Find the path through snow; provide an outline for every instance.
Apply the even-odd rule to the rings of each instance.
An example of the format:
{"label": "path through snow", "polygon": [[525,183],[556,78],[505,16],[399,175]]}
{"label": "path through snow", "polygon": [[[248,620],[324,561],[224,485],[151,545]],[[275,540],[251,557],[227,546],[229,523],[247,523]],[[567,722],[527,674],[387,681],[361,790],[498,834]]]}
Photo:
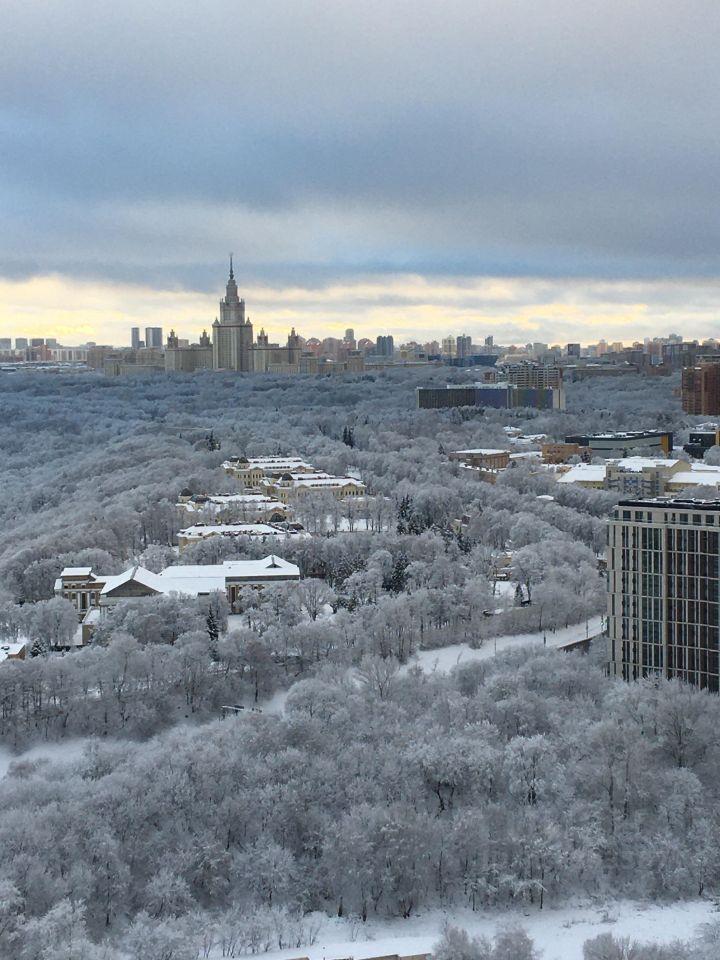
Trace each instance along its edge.
{"label": "path through snow", "polygon": [[435,649],[419,651],[414,658],[405,665],[404,669],[419,664],[425,672],[447,672],[458,664],[487,659],[502,651],[529,644],[543,646],[543,639],[545,635],[547,648],[555,648],[596,635],[601,631],[603,618],[599,615],[590,618],[586,625],[586,621],[552,632],[550,631],[509,635],[486,639],[480,648],[474,650],[467,643],[457,644]]}
{"label": "path through snow", "polygon": [[[674,940],[691,938],[703,924],[720,918],[717,908],[709,901],[693,901],[659,905],[621,901],[592,906],[575,906],[537,911],[460,912],[448,915],[435,911],[409,920],[373,921],[352,927],[348,921],[325,921],[316,945],[263,954],[264,960],[287,960],[305,956],[312,960],[334,960],[347,957],[358,960],[389,955],[412,955],[430,951],[439,938],[445,920],[467,929],[472,934],[494,935],[499,923],[518,921],[534,939],[543,960],[582,960],[582,942],[605,932],[646,942],[668,943]],[[355,931],[356,941],[350,938]]]}

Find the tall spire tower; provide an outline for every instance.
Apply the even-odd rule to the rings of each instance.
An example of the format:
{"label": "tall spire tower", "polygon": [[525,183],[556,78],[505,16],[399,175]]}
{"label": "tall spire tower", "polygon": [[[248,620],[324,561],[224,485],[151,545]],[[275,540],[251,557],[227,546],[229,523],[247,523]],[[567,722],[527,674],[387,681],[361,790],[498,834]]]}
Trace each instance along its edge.
{"label": "tall spire tower", "polygon": [[238,296],[238,290],[234,275],[233,256],[231,252],[230,257],[230,267],[225,296],[220,302],[219,319],[213,325],[213,364],[214,368],[229,369],[244,372],[250,372],[252,368],[250,353],[253,341],[252,325],[245,318],[245,301]]}

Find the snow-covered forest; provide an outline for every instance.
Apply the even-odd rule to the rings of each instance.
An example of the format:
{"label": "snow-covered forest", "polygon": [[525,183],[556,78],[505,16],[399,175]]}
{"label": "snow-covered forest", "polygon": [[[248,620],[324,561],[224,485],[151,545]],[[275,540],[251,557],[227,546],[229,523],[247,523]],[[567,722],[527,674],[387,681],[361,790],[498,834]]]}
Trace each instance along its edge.
{"label": "snow-covered forest", "polygon": [[[612,492],[572,487],[521,459],[489,485],[446,457],[449,450],[508,447],[508,429],[559,440],[569,433],[662,427],[682,434],[688,424],[673,393],[676,377],[568,384],[566,412],[416,410],[416,385],[447,382],[448,373],[407,370],[342,379],[206,375],[131,380],[42,375],[1,377],[0,639],[29,636],[35,657],[0,664],[0,744],[20,756],[0,782],[0,954],[31,960],[107,957],[170,960],[233,956],[312,944],[319,914],[370,923],[375,918],[411,918],[425,909],[546,909],[576,895],[688,899],[714,893],[720,882],[718,699],[674,684],[624,685],[604,677],[602,644],[586,655],[520,646],[442,673],[413,665],[416,653],[460,643],[489,652],[494,639],[584,627],[605,610],[605,585],[600,562]],[[267,556],[268,545],[245,538],[205,540],[177,555],[178,495],[236,493],[239,485],[220,468],[227,456],[297,454],[328,473],[361,477],[370,495],[352,509],[323,494],[307,499],[297,517],[312,535],[284,540],[276,551],[300,567],[302,581],[265,588],[239,613],[230,615],[224,598],[151,597],[127,602],[109,612],[87,648],[62,655],[49,652],[78,627],[75,611],[52,588],[63,566],[87,566],[110,575],[140,562],[149,569]],[[34,744],[74,745],[82,739],[87,748],[62,763],[22,756]],[[498,945],[468,942],[469,958],[505,958]],[[244,704],[242,713],[221,718],[225,704]]]}

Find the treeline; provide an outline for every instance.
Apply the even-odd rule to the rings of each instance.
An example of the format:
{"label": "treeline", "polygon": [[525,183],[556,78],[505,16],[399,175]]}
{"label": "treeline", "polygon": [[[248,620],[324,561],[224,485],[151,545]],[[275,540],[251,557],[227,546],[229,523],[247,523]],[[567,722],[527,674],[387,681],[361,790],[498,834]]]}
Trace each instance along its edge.
{"label": "treeline", "polygon": [[16,749],[35,741],[83,736],[141,739],[179,722],[219,716],[222,705],[247,702],[248,707],[272,693],[279,683],[288,681],[266,647],[251,632],[233,632],[213,640],[205,629],[181,633],[172,644],[142,644],[129,634],[117,630],[107,646],[92,646],[64,656],[7,662],[0,668],[0,739]]}
{"label": "treeline", "polygon": [[[720,881],[719,750],[715,733],[720,717],[718,699],[674,683],[623,684],[610,682],[584,657],[526,650],[458,668],[449,677],[400,672],[386,659],[366,657],[354,675],[332,667],[292,687],[284,717],[252,714],[195,727],[183,725],[141,744],[97,743],[78,761],[64,765],[24,762],[0,783],[0,873],[26,918],[42,917],[65,901],[82,901],[91,936],[122,936],[136,917],[164,919],[223,911],[279,908],[302,914],[314,910],[357,917],[408,916],[432,906],[479,908],[520,903],[539,909],[570,895],[605,894],[657,899],[713,895]],[[146,648],[162,663],[151,679],[171,668],[190,701],[193,666],[182,667],[172,658],[185,656],[177,644],[172,648]],[[108,679],[119,702],[111,725],[121,729],[123,706],[118,667]],[[153,709],[154,684],[135,705]],[[117,659],[137,654],[118,643]],[[204,654],[192,662],[208,670]]]}

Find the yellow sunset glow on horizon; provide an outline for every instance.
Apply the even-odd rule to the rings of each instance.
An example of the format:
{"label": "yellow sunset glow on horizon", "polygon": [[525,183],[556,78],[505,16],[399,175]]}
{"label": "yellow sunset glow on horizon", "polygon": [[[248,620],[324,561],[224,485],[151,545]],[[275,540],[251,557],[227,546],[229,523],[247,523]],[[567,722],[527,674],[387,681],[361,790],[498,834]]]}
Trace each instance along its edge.
{"label": "yellow sunset glow on horizon", "polygon": [[[613,281],[553,280],[533,278],[427,278],[409,273],[338,281],[317,287],[281,286],[253,283],[240,288],[256,331],[263,326],[272,338],[283,342],[292,325],[305,337],[341,336],[351,326],[358,338],[392,332],[398,342],[413,339],[423,342],[452,334],[467,333],[478,341],[491,333],[502,343],[551,342],[613,340],[631,341],[676,332],[701,339],[713,336],[720,307],[720,281]],[[120,345],[129,343],[131,326],[160,326],[192,341],[212,325],[224,287],[224,278],[215,293],[184,289],[158,289],[150,286],[75,279],[52,274],[21,280],[0,280],[0,336],[54,337],[68,346],[90,341]]]}

